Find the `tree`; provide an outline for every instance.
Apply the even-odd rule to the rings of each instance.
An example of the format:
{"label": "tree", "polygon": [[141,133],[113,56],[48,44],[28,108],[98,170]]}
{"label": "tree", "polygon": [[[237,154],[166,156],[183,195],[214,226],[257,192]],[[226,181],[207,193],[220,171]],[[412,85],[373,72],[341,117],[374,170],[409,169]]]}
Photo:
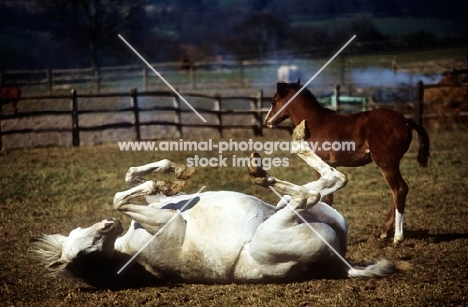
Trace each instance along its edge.
{"label": "tree", "polygon": [[248,57],[255,57],[263,59],[268,52],[277,51],[281,45],[287,28],[286,23],[270,13],[262,13],[249,16],[240,23],[233,27],[233,32],[230,38],[226,40],[225,44],[228,49],[239,58]]}
{"label": "tree", "polygon": [[357,19],[352,20],[350,26],[350,31],[352,34],[356,34],[359,41],[380,41],[384,39],[384,37],[376,27],[372,18],[366,17],[362,17]]}
{"label": "tree", "polygon": [[[142,6],[142,2],[129,0],[128,1],[116,0],[44,0],[45,14],[51,19],[59,23],[58,27],[66,25],[66,30],[71,31],[71,34],[81,39],[84,43],[88,45],[88,49],[91,67],[95,68],[99,65],[98,56],[98,44],[104,42],[111,36],[116,36],[119,29],[126,24],[130,22],[131,18],[137,13]],[[61,29],[62,33],[64,28]]]}

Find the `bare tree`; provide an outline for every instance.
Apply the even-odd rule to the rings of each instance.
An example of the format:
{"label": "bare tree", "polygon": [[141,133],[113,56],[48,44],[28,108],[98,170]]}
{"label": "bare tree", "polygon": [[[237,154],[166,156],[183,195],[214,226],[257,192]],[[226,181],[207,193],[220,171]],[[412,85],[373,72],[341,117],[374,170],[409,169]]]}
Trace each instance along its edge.
{"label": "bare tree", "polygon": [[261,13],[252,15],[246,18],[239,24],[234,27],[231,36],[226,40],[225,44],[228,49],[239,58],[246,57],[255,57],[263,59],[268,52],[277,51],[281,46],[282,40],[287,29],[286,23],[270,13]]}
{"label": "bare tree", "polygon": [[117,31],[131,20],[131,19],[139,10],[142,7],[143,1],[121,0],[46,0],[43,1],[45,12],[49,18],[69,27],[78,37],[82,38],[88,46],[91,67],[96,68],[98,65],[98,43],[105,41],[110,36],[115,36]]}

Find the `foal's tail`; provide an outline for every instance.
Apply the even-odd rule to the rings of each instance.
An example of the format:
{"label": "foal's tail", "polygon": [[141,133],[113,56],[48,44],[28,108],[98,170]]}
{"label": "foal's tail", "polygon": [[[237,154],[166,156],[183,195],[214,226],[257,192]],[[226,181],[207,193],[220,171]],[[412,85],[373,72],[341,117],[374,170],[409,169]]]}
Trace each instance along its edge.
{"label": "foal's tail", "polygon": [[380,278],[388,276],[398,271],[406,271],[412,268],[409,263],[401,261],[393,263],[385,259],[382,259],[374,264],[369,265],[365,267],[360,267],[356,266],[352,268],[348,269],[348,277],[357,278]]}
{"label": "foal's tail", "polygon": [[417,159],[421,167],[426,167],[428,162],[428,159],[430,155],[429,148],[430,150],[430,141],[427,132],[424,127],[416,123],[412,120],[411,119],[407,119],[407,124],[408,126],[416,131],[418,135],[419,143],[419,149]]}

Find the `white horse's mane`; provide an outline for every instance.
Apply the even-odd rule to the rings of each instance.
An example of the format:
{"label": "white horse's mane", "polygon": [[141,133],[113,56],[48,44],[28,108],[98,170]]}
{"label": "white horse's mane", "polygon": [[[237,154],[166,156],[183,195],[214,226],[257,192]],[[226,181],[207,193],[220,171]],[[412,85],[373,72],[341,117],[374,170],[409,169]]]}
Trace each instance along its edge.
{"label": "white horse's mane", "polygon": [[51,263],[60,259],[63,249],[61,244],[59,240],[54,236],[42,234],[42,236],[31,243],[33,248],[29,250],[35,258],[37,258],[53,273],[57,273],[61,268],[53,269],[47,266]]}
{"label": "white horse's mane", "polygon": [[[53,235],[49,235],[43,234],[40,238],[36,239],[30,243],[31,247],[29,250],[31,256],[41,261],[49,272],[49,276],[53,277],[66,278],[72,281],[85,283],[100,288],[120,289],[130,287],[140,287],[159,284],[160,280],[152,274],[148,272],[145,268],[137,263],[132,263],[131,269],[124,274],[118,275],[117,270],[118,266],[130,259],[130,256],[119,252],[114,252],[112,257],[106,257],[102,258],[99,254],[93,253],[88,254],[74,265],[73,261],[69,262],[65,262],[60,265],[53,265],[53,263],[61,259],[63,248],[59,238]],[[83,263],[90,264],[89,268],[83,267]]]}

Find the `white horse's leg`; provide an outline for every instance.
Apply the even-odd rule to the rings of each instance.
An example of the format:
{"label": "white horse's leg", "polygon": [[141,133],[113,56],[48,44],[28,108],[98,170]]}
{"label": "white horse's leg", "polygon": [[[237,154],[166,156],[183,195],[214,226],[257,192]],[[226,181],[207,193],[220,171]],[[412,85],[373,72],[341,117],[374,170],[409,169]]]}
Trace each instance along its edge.
{"label": "white horse's leg", "polygon": [[347,184],[347,179],[345,175],[334,168],[330,166],[324,162],[313,152],[308,143],[304,141],[296,142],[296,143],[300,149],[296,153],[299,157],[305,161],[308,165],[312,167],[319,172],[321,176],[318,180],[308,183],[304,185],[305,188],[317,191],[323,196],[333,193],[342,188]]}
{"label": "white horse's leg", "polygon": [[117,192],[114,197],[113,205],[116,210],[128,216],[140,224],[150,233],[154,235],[160,228],[170,220],[174,218],[173,223],[180,223],[179,227],[184,227],[185,223],[183,219],[175,210],[169,209],[161,209],[151,206],[132,204],[130,201],[136,197],[155,194],[168,189],[167,185],[173,182],[157,181],[158,182],[151,181],[147,181],[139,185],[123,192]]}
{"label": "white horse's leg", "polygon": [[248,170],[251,179],[255,184],[266,187],[271,187],[281,194],[286,194],[290,196],[291,200],[288,205],[293,209],[301,211],[306,210],[317,203],[320,199],[320,193],[289,182],[280,180],[268,174],[263,168],[261,164],[261,156],[257,153],[252,153],[250,156],[250,163]]}
{"label": "white horse's leg", "polygon": [[[167,196],[178,194],[182,189],[185,183],[184,181],[146,181],[142,176],[155,172],[165,173],[174,172],[177,179],[188,179],[194,176],[196,172],[196,168],[191,167],[173,162],[167,159],[137,167],[130,167],[125,178],[126,182],[134,187],[128,190],[115,193],[113,205],[115,209],[130,217],[141,224],[148,232],[153,233],[160,229],[161,226],[169,221],[177,213],[173,210],[169,209],[161,209],[151,206],[138,205],[130,203],[130,200],[140,196],[145,196],[159,194],[163,194]],[[182,216],[177,218],[183,222]]]}
{"label": "white horse's leg", "polygon": [[[281,192],[287,192],[291,195],[284,195],[279,205],[279,210],[260,225],[249,243],[245,248],[251,258],[260,269],[262,276],[267,278],[298,277],[305,273],[301,269],[308,269],[308,265],[333,257],[329,246],[344,253],[340,239],[333,228],[325,222],[321,222],[315,218],[307,214],[301,218],[298,214],[317,204],[320,198],[320,194],[297,185],[275,179],[271,186]],[[307,219],[307,223],[302,219]]]}
{"label": "white horse's leg", "polygon": [[191,167],[173,162],[167,159],[165,159],[160,161],[152,163],[137,167],[130,167],[126,175],[125,181],[132,186],[134,186],[143,183],[147,181],[142,177],[148,174],[155,172],[165,173],[174,172],[177,179],[189,179],[193,177],[196,172],[196,168]]}
{"label": "white horse's leg", "polygon": [[305,124],[301,123],[293,132],[293,141],[296,141],[295,152],[309,165],[321,174],[321,179],[302,186],[278,179],[269,175],[261,166],[261,157],[255,153],[251,155],[251,163],[248,170],[253,182],[264,187],[272,187],[277,191],[284,194],[282,208],[259,226],[248,247],[249,253],[253,259],[259,263],[276,263],[276,265],[263,269],[267,276],[270,268],[272,277],[285,273],[298,264],[308,264],[322,260],[326,261],[334,258],[332,249],[343,256],[346,250],[346,234],[337,233],[333,221],[330,225],[326,220],[320,221],[313,216],[308,216],[309,222],[305,223],[297,214],[312,207],[319,202],[321,193],[331,193],[343,187],[346,183],[346,176],[332,168],[322,161],[310,148],[308,142],[297,141],[304,138]]}
{"label": "white horse's leg", "polygon": [[313,200],[316,194],[323,196],[332,193],[345,186],[347,182],[346,176],[327,164],[313,152],[308,143],[302,140],[305,136],[305,120],[293,130],[293,137],[292,152],[296,153],[301,158],[310,166],[320,173],[321,177],[317,180],[301,186],[296,185],[292,183],[280,180],[270,175],[262,168],[260,155],[254,152],[251,156],[251,163],[249,167],[249,173],[253,182],[259,185],[266,187],[270,186],[279,192],[290,195],[297,204],[300,209],[305,205],[304,201],[308,202],[307,208],[315,204]]}
{"label": "white horse's leg", "polygon": [[321,158],[316,155],[310,147],[308,142],[304,141],[306,137],[306,125],[304,119],[294,130],[292,135],[293,143],[291,152],[296,154],[310,166],[316,170],[321,176],[318,180],[305,184],[304,187],[319,192],[323,196],[330,194],[344,187],[347,183],[347,179],[345,175],[334,168],[325,163]]}

